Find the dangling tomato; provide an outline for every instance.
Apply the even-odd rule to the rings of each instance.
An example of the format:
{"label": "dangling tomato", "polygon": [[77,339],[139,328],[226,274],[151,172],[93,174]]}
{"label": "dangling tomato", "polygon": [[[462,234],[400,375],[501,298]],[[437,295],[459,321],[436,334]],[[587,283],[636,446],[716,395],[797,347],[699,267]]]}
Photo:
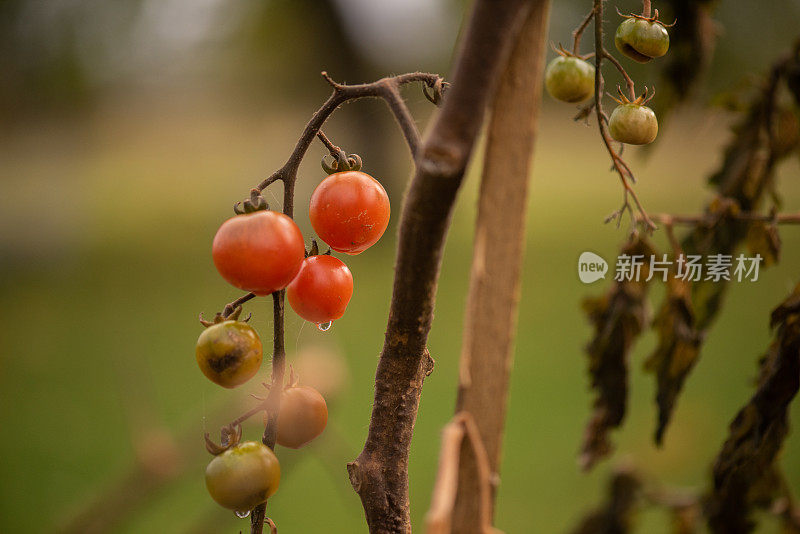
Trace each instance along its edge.
{"label": "dangling tomato", "polygon": [[342,317],[352,296],[353,290],[353,278],[349,269],[340,259],[327,255],[314,255],[305,259],[297,275],[287,288],[287,298],[293,310],[302,318],[318,324],[329,322]]}
{"label": "dangling tomato", "polygon": [[268,210],[262,210],[247,214],[238,215],[224,222],[215,235],[212,247],[212,254],[215,265],[223,278],[236,287],[260,295],[267,295],[286,287],[296,275],[305,256],[304,240],[301,232],[293,220],[286,215]]}
{"label": "dangling tomato", "polygon": [[359,254],[377,242],[387,228],[390,215],[390,204],[386,192],[380,183],[369,175],[359,171],[346,171],[333,174],[324,179],[313,192],[310,202],[309,215],[312,226],[322,240],[335,251],[350,254]]}

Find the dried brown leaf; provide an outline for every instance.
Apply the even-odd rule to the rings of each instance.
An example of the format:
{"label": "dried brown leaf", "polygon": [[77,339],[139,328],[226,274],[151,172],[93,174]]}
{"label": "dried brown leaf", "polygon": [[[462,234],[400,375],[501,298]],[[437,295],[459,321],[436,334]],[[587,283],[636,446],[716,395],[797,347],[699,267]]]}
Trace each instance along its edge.
{"label": "dried brown leaf", "polygon": [[764,507],[775,499],[781,487],[774,462],[789,431],[788,407],[800,388],[800,284],[790,297],[772,312],[773,324],[776,328],[775,338],[761,362],[757,390],[746,405],[741,409],[729,427],[729,435],[716,459],[713,470],[713,487],[707,501],[706,512],[710,529],[713,533],[744,534],[752,530],[751,510],[756,506]]}
{"label": "dried brown leaf", "polygon": [[655,442],[661,445],[665,429],[668,423],[678,395],[686,378],[697,360],[703,336],[697,329],[691,299],[691,282],[672,276],[667,283],[665,300],[653,323],[658,335],[659,342],[656,349],[646,362],[646,369],[656,374],[658,385],[656,399],[658,407],[658,421],[655,437]]}
{"label": "dried brown leaf", "polygon": [[[726,147],[722,165],[708,180],[715,188],[718,194],[705,211],[712,216],[703,224],[697,225],[681,242],[682,249],[688,254],[710,255],[715,254],[733,255],[746,240],[750,223],[731,217],[740,211],[755,211],[772,185],[775,166],[782,156],[776,152],[771,143],[770,126],[780,81],[793,65],[800,65],[800,56],[779,60],[774,66],[766,85],[747,105],[745,113],[734,128],[734,136]],[[722,281],[701,280],[693,283],[691,289],[691,316],[681,313],[682,304],[675,300],[675,295],[669,292],[661,306],[654,324],[658,335],[658,345],[649,360],[649,367],[656,371],[657,387],[658,422],[655,437],[657,443],[661,442],[672,415],[677,398],[688,375],[696,363],[705,333],[716,318],[729,284]],[[773,247],[775,243],[774,237],[770,237]]]}
{"label": "dried brown leaf", "polygon": [[[645,264],[638,280],[615,282],[605,294],[600,297],[584,299],[583,308],[594,327],[594,336],[585,349],[589,358],[589,372],[591,379],[591,386],[595,393],[593,412],[587,425],[579,459],[579,463],[583,469],[588,470],[600,459],[608,455],[614,449],[607,434],[620,425],[626,415],[628,360],[633,343],[647,323],[646,295],[647,291],[647,268]],[[641,237],[626,243],[620,254],[649,256],[655,253],[649,242]]]}
{"label": "dried brown leaf", "polygon": [[781,249],[781,241],[778,229],[776,224],[769,223],[762,221],[754,221],[750,226],[747,237],[747,244],[748,250],[751,255],[760,255],[762,259],[762,267],[768,267],[779,262]]}

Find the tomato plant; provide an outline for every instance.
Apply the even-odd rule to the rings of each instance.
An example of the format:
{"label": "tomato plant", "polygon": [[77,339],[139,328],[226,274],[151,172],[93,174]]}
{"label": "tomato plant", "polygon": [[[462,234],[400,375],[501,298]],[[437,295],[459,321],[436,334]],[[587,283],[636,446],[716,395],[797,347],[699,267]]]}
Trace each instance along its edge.
{"label": "tomato plant", "polygon": [[349,269],[341,260],[329,255],[313,255],[304,260],[297,275],[287,288],[287,297],[293,310],[302,318],[315,323],[325,323],[342,317],[351,298],[353,291],[353,278]]}
{"label": "tomato plant", "polygon": [[297,273],[304,258],[305,248],[302,234],[293,220],[283,214],[267,210],[261,210],[251,213],[234,216],[223,223],[214,237],[212,248],[213,261],[222,277],[236,287],[260,295],[266,295],[286,287]]}
{"label": "tomato plant", "polygon": [[387,228],[390,216],[390,203],[385,190],[379,182],[369,175],[360,171],[346,171],[332,174],[324,179],[316,188],[311,196],[309,214],[311,224],[318,236],[334,250],[348,254],[359,254],[377,242]]}
{"label": "tomato plant", "polygon": [[223,507],[240,512],[245,512],[264,502],[277,491],[280,480],[280,463],[270,448],[258,442],[248,441],[231,447],[213,458],[206,468],[205,479],[207,488],[212,498]]}

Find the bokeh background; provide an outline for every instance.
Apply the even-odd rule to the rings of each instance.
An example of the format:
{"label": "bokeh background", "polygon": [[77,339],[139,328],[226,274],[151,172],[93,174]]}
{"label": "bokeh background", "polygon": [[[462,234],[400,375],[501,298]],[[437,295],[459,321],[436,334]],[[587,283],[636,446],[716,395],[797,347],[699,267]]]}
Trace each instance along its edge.
{"label": "bokeh background", "polygon": [[[284,161],[307,118],[329,93],[318,72],[326,68],[337,81],[358,82],[412,69],[447,73],[467,3],[447,0],[118,0],[3,0],[0,4],[0,508],[0,532],[87,532],[99,524],[102,532],[214,533],[247,530],[247,522],[214,505],[204,489],[202,432],[216,430],[250,404],[259,384],[224,392],[201,376],[192,354],[201,310],[208,317],[239,294],[218,277],[210,258],[210,239],[235,202]],[[734,414],[751,394],[757,359],[769,343],[768,313],[799,280],[800,228],[783,228],[784,258],[755,283],[734,284],[698,365],[687,384],[662,450],[652,446],[654,386],[640,368],[654,341],[648,333],[634,353],[630,410],[614,457],[586,476],[576,468],[576,453],[591,401],[582,349],[591,331],[580,310],[580,298],[603,291],[604,282],[584,287],[576,277],[576,258],[587,249],[612,259],[625,233],[601,222],[619,203],[621,191],[594,129],[570,121],[574,109],[546,97],[533,171],[523,289],[497,523],[505,532],[565,532],[586,508],[600,501],[609,467],[625,458],[668,485],[700,489],[708,482],[709,466]],[[395,226],[366,254],[347,259],[357,284],[347,315],[324,334],[287,312],[289,361],[329,395],[330,421],[324,437],[302,452],[279,450],[285,476],[267,511],[283,532],[367,532],[358,499],[349,486],[344,465],[358,454],[366,433],[372,398],[372,381],[387,316],[395,243]],[[730,0],[718,4],[720,35],[715,59],[695,102],[673,115],[652,150],[630,150],[640,195],[650,212],[697,212],[710,199],[704,178],[717,166],[732,116],[709,104],[721,90],[741,84],[789,46],[800,12],[797,0],[762,3]],[[410,461],[413,523],[419,527],[428,505],[437,461],[440,429],[452,414],[480,164],[475,161],[461,195],[447,245],[430,347],[437,368],[425,385]],[[364,157],[366,169],[385,183],[393,201],[395,224],[410,170],[408,153],[381,102],[360,102],[341,109],[324,129],[335,142]],[[305,200],[323,175],[318,163],[324,148],[314,145],[300,171],[297,221],[310,237]],[[566,42],[589,2],[565,1],[553,5],[549,38]],[[787,210],[800,210],[800,168],[795,157],[779,168],[778,182]],[[800,436],[794,432],[781,458],[790,482],[800,492]],[[246,306],[263,338],[270,339],[271,303],[263,298]],[[639,517],[639,532],[669,532],[663,512],[645,510]],[[432,112],[418,87],[405,93],[422,126]],[[636,81],[652,83],[657,76],[647,68],[635,68]],[[244,428],[248,439],[259,436],[260,419]],[[621,11],[637,10],[636,1],[618,1]],[[279,184],[265,194],[278,206]],[[779,531],[767,518],[758,532]],[[800,428],[800,409],[794,408],[793,427]]]}

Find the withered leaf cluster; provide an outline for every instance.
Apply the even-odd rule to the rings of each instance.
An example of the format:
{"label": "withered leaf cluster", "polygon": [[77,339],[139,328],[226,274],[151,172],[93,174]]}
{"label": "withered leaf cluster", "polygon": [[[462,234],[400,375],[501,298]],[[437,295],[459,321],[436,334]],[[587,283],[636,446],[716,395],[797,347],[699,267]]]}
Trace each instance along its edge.
{"label": "withered leaf cluster", "polygon": [[[783,152],[776,149],[771,131],[779,85],[789,65],[800,62],[800,57],[795,56],[790,59],[781,59],[773,69],[766,85],[753,100],[744,116],[734,128],[734,136],[726,148],[722,165],[708,180],[719,195],[706,208],[707,218],[691,230],[680,243],[684,253],[707,256],[714,254],[733,255],[747,241],[751,248],[767,259],[766,266],[779,259],[780,241],[774,226],[737,219],[737,213],[757,210],[766,193],[771,191],[775,166],[783,156]],[[705,333],[719,313],[729,282],[721,281],[703,280],[691,283],[690,317],[676,303],[674,291],[669,291],[657,314],[656,330],[659,340],[650,361],[649,369],[656,373],[658,420],[655,436],[657,443],[661,443],[667,426],[670,422],[677,398],[688,375],[697,359]]]}
{"label": "withered leaf cluster", "polygon": [[[770,505],[786,491],[775,461],[789,430],[788,410],[800,387],[800,284],[790,297],[774,310],[771,319],[771,326],[776,329],[774,340],[760,363],[760,371],[756,391],[749,401],[738,413],[729,428],[729,435],[715,461],[713,469],[713,486],[706,503],[706,512],[710,529],[715,533],[742,534],[750,532],[754,526],[750,517],[753,507]],[[787,530],[798,526],[790,520],[786,520]]]}
{"label": "withered leaf cluster", "polygon": [[[778,105],[780,91],[784,90],[789,73],[800,71],[800,54],[796,51],[775,63],[765,82],[741,109],[740,120],[733,126],[733,135],[726,147],[720,167],[708,180],[717,195],[707,206],[699,224],[695,225],[678,243],[679,252],[689,255],[733,255],[747,245],[751,253],[762,255],[764,267],[777,262],[780,257],[780,239],[774,223],[749,221],[738,216],[743,212],[756,212],[768,194],[775,198],[773,179],[775,166],[787,153],[784,146],[777,146],[787,138],[775,135],[775,118],[781,109]],[[591,383],[596,394],[591,418],[587,426],[581,450],[580,464],[588,469],[612,450],[608,434],[624,420],[627,392],[627,364],[632,346],[646,327],[645,318],[647,288],[645,283],[615,282],[603,296],[585,300],[584,308],[594,327],[594,335],[587,347]],[[719,313],[729,282],[703,279],[689,282],[674,277],[667,283],[666,294],[657,311],[652,325],[657,335],[657,345],[647,360],[646,369],[656,377],[656,402],[658,414],[655,435],[656,444],[662,442],[683,385],[698,360],[706,333]],[[622,252],[631,248],[630,242]]]}
{"label": "withered leaf cluster", "polygon": [[[594,335],[586,348],[589,359],[589,370],[591,385],[595,392],[592,415],[588,423],[579,461],[583,469],[589,469],[601,458],[609,454],[613,449],[608,433],[620,425],[626,415],[628,362],[633,344],[647,324],[647,265],[644,265],[639,279],[616,281],[603,296],[584,299],[583,307],[594,327]],[[623,247],[622,254],[651,256],[655,250],[646,239],[636,236]]]}
{"label": "withered leaf cluster", "polygon": [[701,331],[696,328],[696,320],[691,301],[691,282],[673,275],[668,279],[666,295],[662,306],[653,322],[653,326],[658,332],[659,344],[646,363],[646,369],[656,374],[657,380],[657,402],[659,407],[664,407],[660,412],[655,437],[656,443],[661,443],[671,409],[686,377],[698,359],[703,336]]}

